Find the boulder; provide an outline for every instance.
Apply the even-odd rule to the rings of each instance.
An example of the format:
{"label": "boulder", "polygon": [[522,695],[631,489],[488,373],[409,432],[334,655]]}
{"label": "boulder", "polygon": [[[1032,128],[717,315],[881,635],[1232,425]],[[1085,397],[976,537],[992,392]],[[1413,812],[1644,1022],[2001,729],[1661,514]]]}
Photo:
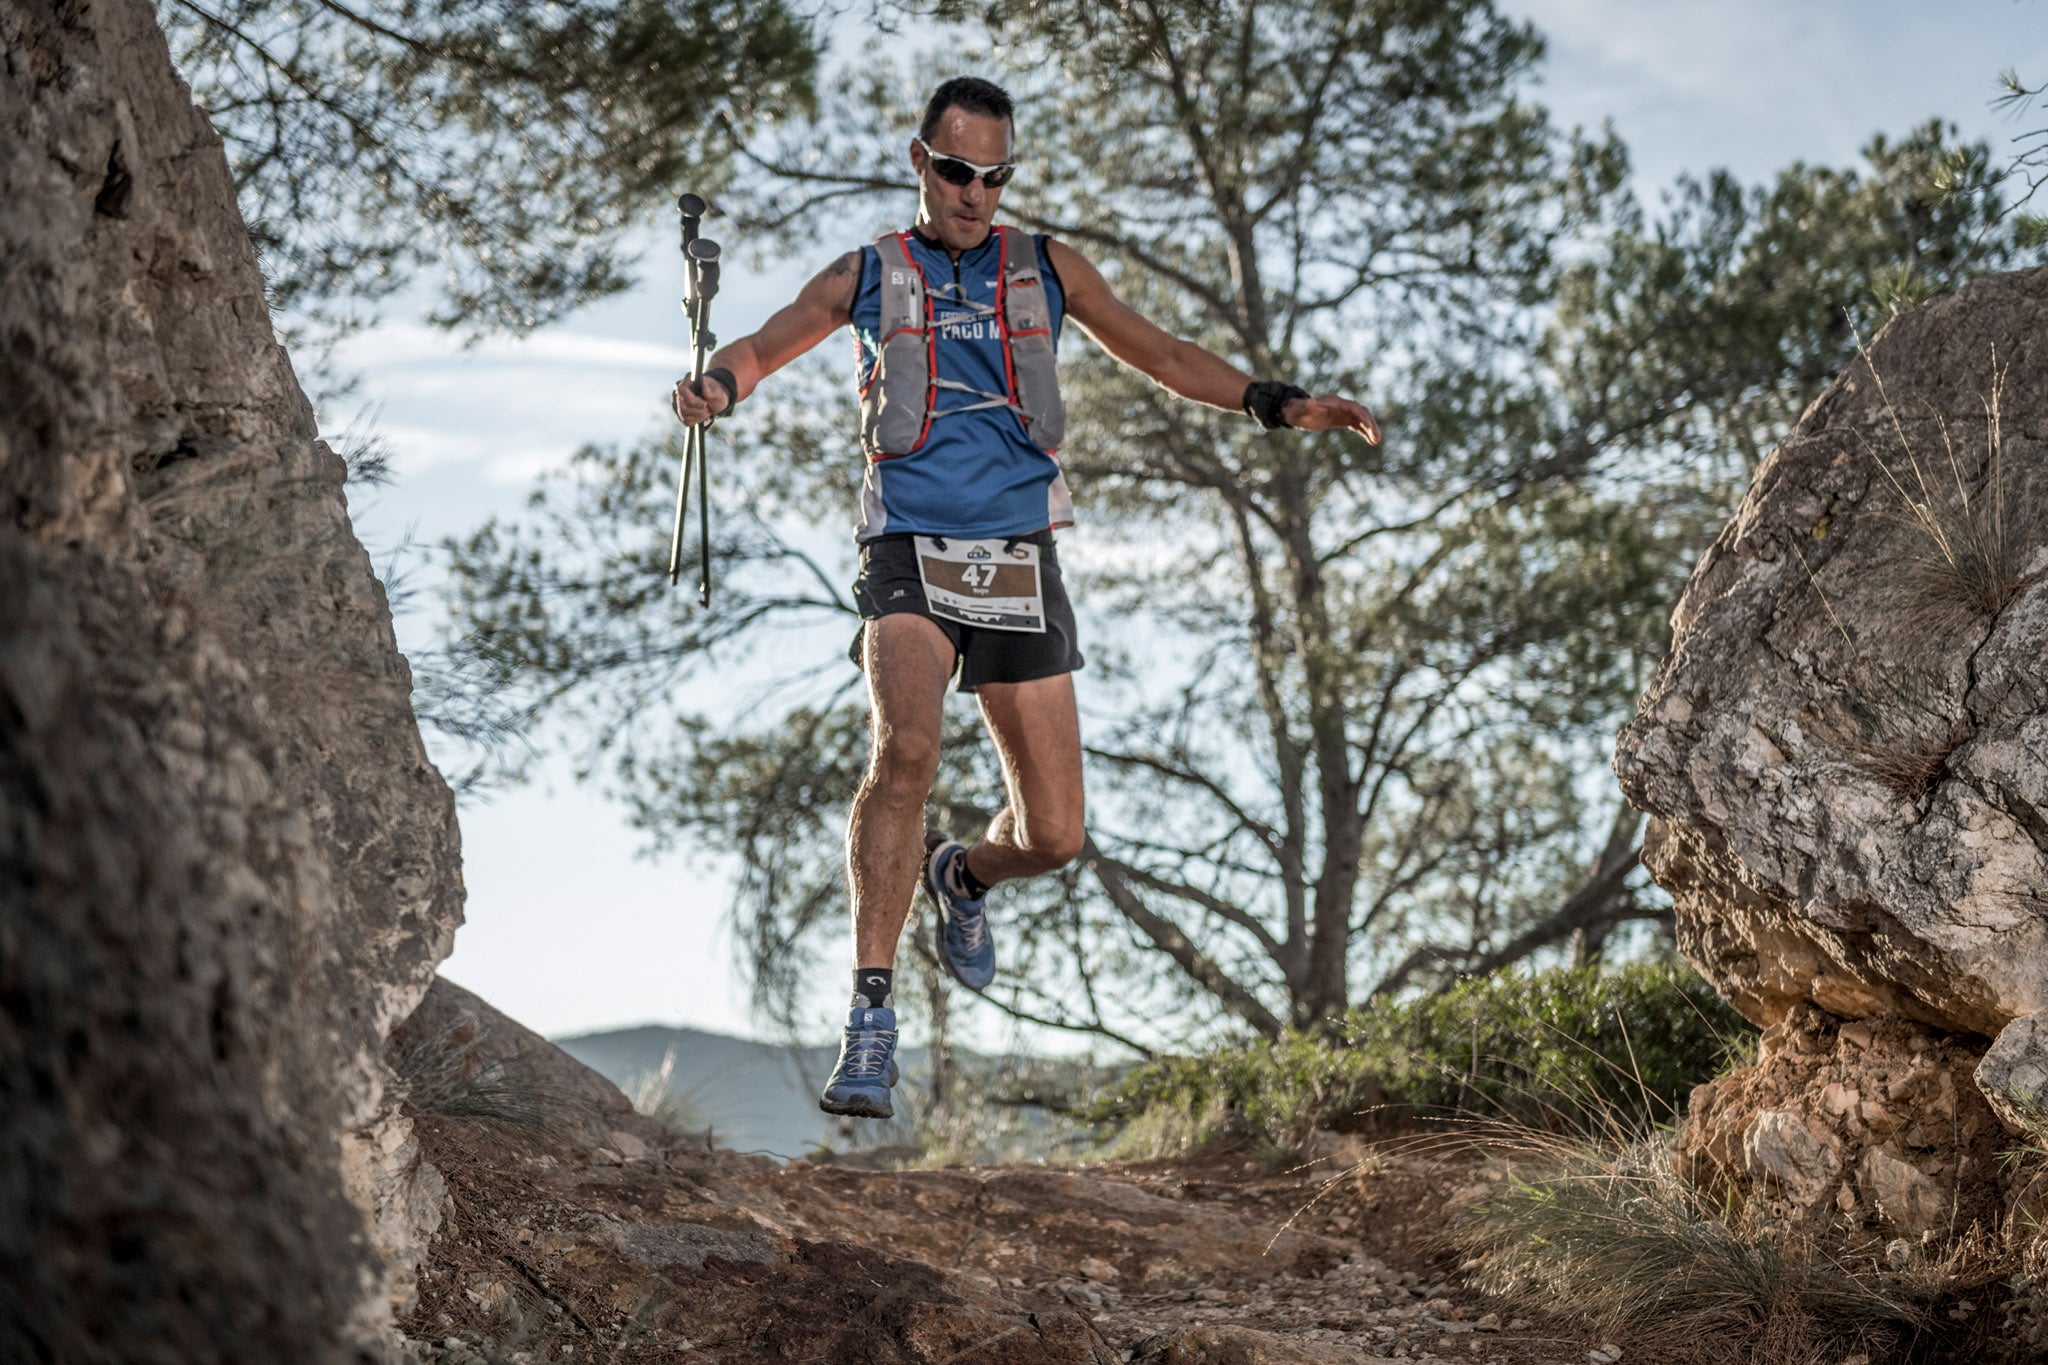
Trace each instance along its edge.
{"label": "boulder", "polygon": [[[1776,1033],[1755,1075],[1720,1089],[1707,1126],[1681,1143],[1694,1158],[1711,1153],[1734,1175],[1765,1154],[1805,1171],[1779,1113],[1846,1142],[1835,1155],[1866,1189],[1837,1197],[1910,1225],[1927,1199],[1899,1164],[1945,1187],[1976,1144],[1955,1125],[1990,1115],[1968,1073],[1990,1040],[2015,1027],[1986,1076],[2025,1090],[2048,1074],[2029,1016],[2048,1005],[2048,458],[2048,269],[1988,278],[1895,318],[1763,463],[1737,513],[1699,564],[1673,617],[1673,648],[1618,745],[1615,768],[1630,799],[1651,815],[1643,860],[1673,897],[1680,949],[1746,1016]],[[1889,1092],[1932,1067],[1959,1089],[1946,1138],[1876,1156],[1849,1112],[1876,1104],[1894,1127],[1914,1122]],[[1880,1021],[1875,1052],[1842,1041],[1844,1021]],[[1819,1181],[1773,1174],[1778,1189],[1818,1200]],[[1831,1092],[1793,1090],[1827,1069]]]}
{"label": "boulder", "polygon": [[152,9],[144,0],[0,0],[0,355],[0,887],[0,1284],[0,1337],[36,1360],[359,1360],[397,1353],[390,1323],[440,1209],[439,1189],[387,1087],[384,1040],[423,994],[460,918],[461,888],[452,798],[423,751],[383,592],[346,516],[343,461],[318,439],[311,410],[277,341],[220,142],[174,72]]}
{"label": "boulder", "polygon": [[677,1137],[658,1122],[635,1111],[630,1100],[612,1081],[462,987],[437,975],[417,1009],[393,1032],[386,1057],[400,1081],[403,1105],[414,1114],[507,1117],[515,1127],[544,1128],[553,1143],[583,1154],[622,1158],[643,1156]]}
{"label": "boulder", "polygon": [[1982,1092],[2003,1121],[2014,1131],[2039,1136],[2048,1132],[2048,1012],[2038,1012],[2016,1019],[2002,1030],[1977,1067],[1975,1079]]}

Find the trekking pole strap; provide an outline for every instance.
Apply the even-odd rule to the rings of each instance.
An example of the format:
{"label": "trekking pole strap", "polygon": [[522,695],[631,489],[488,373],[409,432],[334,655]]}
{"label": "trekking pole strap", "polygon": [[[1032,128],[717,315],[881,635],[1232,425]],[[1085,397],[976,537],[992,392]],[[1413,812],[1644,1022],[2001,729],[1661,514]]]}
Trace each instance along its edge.
{"label": "trekking pole strap", "polygon": [[[739,402],[736,379],[730,370],[724,367],[714,367],[704,371],[701,378],[715,380],[726,390],[728,397],[727,407],[716,416],[721,417],[729,416],[736,408]],[[703,396],[700,378],[699,397]]]}

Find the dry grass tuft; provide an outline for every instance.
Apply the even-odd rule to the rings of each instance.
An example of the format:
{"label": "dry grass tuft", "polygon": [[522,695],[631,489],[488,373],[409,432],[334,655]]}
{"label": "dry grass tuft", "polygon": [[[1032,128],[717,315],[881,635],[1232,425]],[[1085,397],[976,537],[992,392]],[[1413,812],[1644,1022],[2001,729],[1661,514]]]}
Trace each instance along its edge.
{"label": "dry grass tuft", "polygon": [[709,1141],[711,1126],[703,1113],[697,1089],[679,1091],[674,1088],[673,1077],[677,1059],[675,1046],[671,1043],[658,1067],[632,1079],[623,1090],[636,1111],[660,1124],[675,1136]]}
{"label": "dry grass tuft", "polygon": [[1905,507],[1896,516],[1916,531],[1924,548],[1901,568],[1899,606],[1918,633],[1940,636],[1997,616],[2021,589],[2021,542],[2011,513],[2004,472],[2003,396],[2009,371],[1992,352],[1990,389],[1984,398],[1985,473],[1973,490],[1946,419],[1935,413],[1948,469],[1944,476],[1935,460],[1923,461],[1910,442],[1875,364],[1859,341],[1858,351],[1876,384],[1898,446],[1892,460],[1871,449],[1879,469]]}
{"label": "dry grass tuft", "polygon": [[[1863,1229],[1800,1230],[1773,1221],[1759,1201],[1713,1202],[1676,1169],[1664,1129],[1574,1136],[1496,1125],[1472,1138],[1508,1172],[1452,1235],[1481,1286],[1521,1309],[1579,1320],[1604,1338],[1627,1343],[1630,1358],[1684,1365],[1833,1365],[1862,1356],[1872,1363],[2007,1365],[2048,1359],[2048,1228],[2031,1206],[2043,1199],[2030,1191],[2019,1196],[2000,1227],[1966,1227],[1943,1243],[1890,1241]],[[2008,1180],[2009,1189],[2048,1187],[2048,1151],[2028,1147],[2009,1159],[2033,1170],[2033,1179]]]}
{"label": "dry grass tuft", "polygon": [[[1895,448],[1888,454],[1865,440],[1864,445],[1902,507],[1879,514],[1909,527],[1919,549],[1878,582],[1888,635],[1924,645],[1927,656],[1938,656],[1948,642],[1995,619],[2022,589],[2023,536],[2011,510],[2004,464],[2004,396],[2009,370],[1992,352],[1990,387],[1982,398],[1984,437],[1982,472],[1965,473],[1965,459],[1946,418],[1932,414],[1943,447],[1940,458],[1924,458],[1911,442],[1881,373],[1859,338],[1858,353],[1876,385]],[[1944,696],[1942,682],[1921,659],[1893,666],[1864,656],[1808,564],[1808,577],[1855,663],[1843,715],[1813,717],[1813,731],[1850,764],[1910,801],[1924,797],[1940,780],[1951,757],[1971,736],[1968,714]]]}
{"label": "dry grass tuft", "polygon": [[1814,715],[1809,727],[1848,763],[1907,799],[1917,801],[1930,792],[1946,771],[1950,757],[1972,736],[1967,713],[1953,714],[1943,702],[1940,681],[1920,669],[1884,674],[1860,667],[1842,716]]}
{"label": "dry grass tuft", "polygon": [[1857,1352],[1885,1355],[1925,1334],[1933,1322],[1925,1304],[1878,1275],[1875,1263],[1790,1240],[1747,1208],[1710,1208],[1676,1172],[1663,1140],[1647,1134],[1622,1146],[1523,1132],[1498,1135],[1492,1141],[1515,1151],[1510,1173],[1470,1216],[1468,1249],[1480,1259],[1480,1284],[1520,1306],[1582,1319],[1596,1331],[1656,1360],[1747,1363],[1833,1361]]}
{"label": "dry grass tuft", "polygon": [[552,1087],[512,1060],[477,1061],[474,1055],[475,1031],[469,1020],[461,1020],[436,1033],[402,1031],[393,1038],[385,1058],[404,1086],[406,1104],[416,1114],[459,1120],[490,1119],[538,1136],[553,1137],[573,1129],[591,1117],[596,1109],[587,1098]]}
{"label": "dry grass tuft", "polygon": [[[1966,1228],[1940,1247],[1890,1243],[1863,1229],[1795,1227],[1775,1219],[1761,1199],[1708,1195],[1677,1167],[1669,1147],[1676,1109],[1657,1119],[1567,1102],[1559,1110],[1578,1119],[1570,1128],[1498,1121],[1471,1125],[1461,1137],[1504,1170],[1491,1192],[1464,1214],[1450,1237],[1483,1288],[1525,1311],[1577,1319],[1602,1339],[1627,1343],[1628,1357],[1682,1365],[1837,1365],[1863,1355],[1869,1362],[2001,1362],[2043,1359],[2042,1295],[2031,1288],[2048,1268],[2048,1233],[2018,1206],[2000,1229]],[[2012,1158],[2048,1170],[2048,1152],[2027,1151]]]}

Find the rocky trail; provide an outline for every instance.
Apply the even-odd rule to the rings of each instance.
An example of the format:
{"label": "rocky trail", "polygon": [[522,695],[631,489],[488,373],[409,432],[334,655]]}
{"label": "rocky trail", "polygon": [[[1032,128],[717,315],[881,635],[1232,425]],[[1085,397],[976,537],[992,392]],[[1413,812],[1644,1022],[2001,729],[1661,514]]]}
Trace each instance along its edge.
{"label": "rocky trail", "polygon": [[1277,1171],[1244,1156],[1090,1166],[874,1171],[708,1150],[636,1113],[608,1083],[485,1005],[438,982],[421,1017],[455,1048],[453,1095],[474,1077],[542,1101],[515,1117],[416,1115],[423,1152],[448,1181],[446,1217],[421,1268],[418,1302],[401,1327],[443,1365],[533,1365],[554,1361],[974,1365],[1136,1362],[1145,1365],[1361,1365],[1391,1359],[1526,1365],[1585,1361],[1594,1344],[1503,1314],[1466,1286],[1437,1239],[1445,1210],[1483,1189],[1484,1175],[1469,1158],[1343,1142],[1301,1168]]}

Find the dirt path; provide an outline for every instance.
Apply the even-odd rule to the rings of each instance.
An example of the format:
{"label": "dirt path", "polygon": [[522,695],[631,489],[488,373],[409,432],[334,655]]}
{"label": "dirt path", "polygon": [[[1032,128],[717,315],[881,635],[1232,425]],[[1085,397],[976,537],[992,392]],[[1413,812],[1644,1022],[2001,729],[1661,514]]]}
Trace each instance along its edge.
{"label": "dirt path", "polygon": [[691,1150],[634,1115],[607,1115],[605,1136],[570,1140],[486,1119],[422,1119],[422,1144],[450,1181],[450,1216],[422,1271],[420,1303],[405,1327],[446,1365],[532,1365],[559,1361],[741,1363],[796,1360],[839,1365],[1368,1365],[1389,1359],[1515,1365],[1583,1365],[1592,1346],[1506,1316],[1465,1285],[1431,1240],[1446,1207],[1479,1178],[1469,1162],[1353,1149],[1302,1171],[1274,1173],[1235,1157],[1179,1163],[875,1172]]}

